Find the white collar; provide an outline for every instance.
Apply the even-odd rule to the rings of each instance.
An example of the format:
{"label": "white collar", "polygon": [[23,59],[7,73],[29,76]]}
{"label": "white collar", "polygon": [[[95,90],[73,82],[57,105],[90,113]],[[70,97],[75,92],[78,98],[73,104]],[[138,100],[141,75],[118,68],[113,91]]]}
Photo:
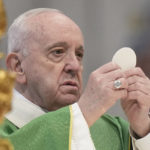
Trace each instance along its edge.
{"label": "white collar", "polygon": [[5,116],[6,118],[19,128],[23,127],[25,125],[32,120],[46,113],[45,112],[42,108],[41,108],[38,106],[32,103],[32,102],[25,98],[25,97],[15,90],[14,90],[13,94],[12,103],[12,110],[6,115]]}

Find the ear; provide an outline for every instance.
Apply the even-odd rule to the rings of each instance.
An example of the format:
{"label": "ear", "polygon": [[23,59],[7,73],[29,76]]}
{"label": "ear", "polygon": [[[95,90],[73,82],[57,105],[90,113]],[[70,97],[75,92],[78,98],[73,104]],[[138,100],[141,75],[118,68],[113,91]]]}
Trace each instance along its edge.
{"label": "ear", "polygon": [[24,70],[22,67],[22,62],[20,56],[19,58],[19,54],[15,53],[12,53],[8,54],[8,55],[6,59],[6,63],[8,70],[9,70],[16,73],[16,81],[21,84],[25,84],[26,82],[26,78]]}

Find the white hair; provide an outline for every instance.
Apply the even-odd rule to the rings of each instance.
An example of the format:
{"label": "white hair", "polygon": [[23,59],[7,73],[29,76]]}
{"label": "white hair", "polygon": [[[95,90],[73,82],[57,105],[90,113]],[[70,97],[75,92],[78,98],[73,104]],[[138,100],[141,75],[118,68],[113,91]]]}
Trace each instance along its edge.
{"label": "white hair", "polygon": [[27,23],[26,23],[28,19],[34,16],[36,16],[42,13],[49,12],[55,12],[63,14],[61,11],[55,9],[47,8],[37,8],[28,11],[24,13],[14,20],[14,21],[10,27],[8,31],[8,53],[14,52],[18,52],[21,51],[23,55],[27,55],[28,53],[27,48],[28,50],[29,43],[26,43],[30,41],[30,38],[32,34],[32,30],[31,27],[27,26]]}

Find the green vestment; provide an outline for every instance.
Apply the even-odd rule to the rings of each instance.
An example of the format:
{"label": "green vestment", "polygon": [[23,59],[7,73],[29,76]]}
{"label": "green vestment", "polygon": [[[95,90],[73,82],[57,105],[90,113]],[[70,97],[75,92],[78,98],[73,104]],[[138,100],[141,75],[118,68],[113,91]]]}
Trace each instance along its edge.
{"label": "green vestment", "polygon": [[[70,119],[72,115],[70,109],[69,111],[69,107],[65,107],[61,109],[59,109],[59,110],[47,113],[31,121],[31,122],[27,124],[23,127],[19,129],[9,121],[7,119],[0,128],[0,133],[1,137],[9,139],[14,146],[15,150],[70,150],[71,144],[72,119]],[[119,118],[115,118],[108,115],[103,115],[90,129],[91,134],[96,150],[129,150],[130,148],[129,139],[128,124],[123,120]]]}

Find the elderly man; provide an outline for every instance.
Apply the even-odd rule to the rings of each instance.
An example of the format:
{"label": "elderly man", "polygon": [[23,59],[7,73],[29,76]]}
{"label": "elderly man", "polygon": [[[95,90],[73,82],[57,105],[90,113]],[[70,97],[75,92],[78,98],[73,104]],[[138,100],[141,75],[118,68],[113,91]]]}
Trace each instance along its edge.
{"label": "elderly man", "polygon": [[[150,146],[150,120],[148,115],[150,106],[150,82],[141,69],[135,68],[124,72],[116,65],[111,62],[103,66],[92,72],[84,91],[82,93],[82,69],[83,71],[82,61],[84,53],[84,42],[82,33],[79,27],[73,21],[58,10],[48,9],[42,9],[31,10],[23,14],[16,19],[9,29],[8,36],[8,56],[6,61],[8,69],[17,73],[13,102],[13,111],[6,116],[7,119],[1,128],[0,133],[2,136],[10,139],[16,150],[67,150],[102,150],[124,150],[131,149],[133,144],[133,149],[147,150]],[[130,141],[130,137],[128,129],[128,124],[120,118],[115,118],[103,114],[119,99],[121,99],[123,107],[130,123],[130,133],[132,137],[132,146]],[[114,86],[114,80],[120,80],[122,84],[117,90]]]}

